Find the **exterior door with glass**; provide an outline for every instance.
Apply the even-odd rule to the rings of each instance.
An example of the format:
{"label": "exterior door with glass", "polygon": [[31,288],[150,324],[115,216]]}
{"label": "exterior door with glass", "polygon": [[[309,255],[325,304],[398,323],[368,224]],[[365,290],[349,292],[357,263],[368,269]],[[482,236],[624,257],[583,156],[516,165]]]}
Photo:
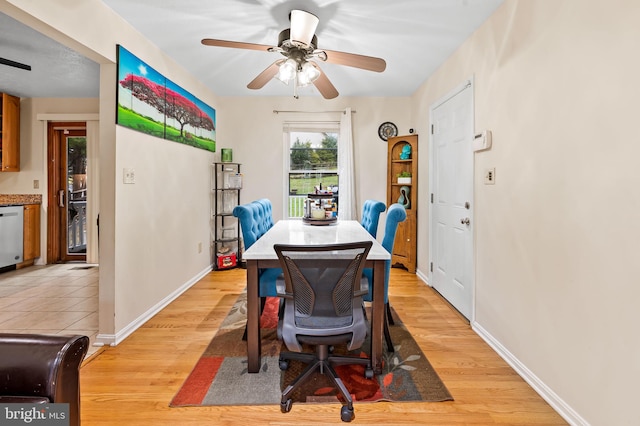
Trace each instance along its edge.
{"label": "exterior door with glass", "polygon": [[48,263],[79,261],[86,262],[87,236],[87,151],[86,122],[75,123],[61,122],[63,123],[49,123],[49,180],[48,255]]}

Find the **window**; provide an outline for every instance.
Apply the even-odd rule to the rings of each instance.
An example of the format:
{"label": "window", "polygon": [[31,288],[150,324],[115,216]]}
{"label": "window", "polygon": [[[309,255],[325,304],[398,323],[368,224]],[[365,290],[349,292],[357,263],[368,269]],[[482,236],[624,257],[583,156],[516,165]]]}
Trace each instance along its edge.
{"label": "window", "polygon": [[327,190],[337,194],[338,190],[338,153],[339,123],[319,123],[317,124],[289,124],[285,126],[286,162],[287,177],[286,193],[287,206],[286,210],[289,218],[302,218],[304,213],[304,203],[308,193],[313,193],[317,190]]}

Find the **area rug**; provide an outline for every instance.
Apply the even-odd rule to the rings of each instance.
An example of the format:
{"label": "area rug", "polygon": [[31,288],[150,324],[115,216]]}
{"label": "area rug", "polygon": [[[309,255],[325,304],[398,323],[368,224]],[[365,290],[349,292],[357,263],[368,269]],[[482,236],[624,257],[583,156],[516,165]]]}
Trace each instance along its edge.
{"label": "area rug", "polygon": [[[306,364],[296,361],[291,361],[288,369],[282,372],[279,367],[279,352],[288,350],[276,336],[278,298],[268,298],[261,319],[262,366],[259,373],[249,374],[247,368],[246,343],[242,338],[246,322],[246,292],[239,297],[218,331],[170,404],[172,406],[259,405],[279,404],[282,390],[303,370]],[[396,352],[384,354],[382,374],[370,379],[364,378],[364,366],[337,366],[336,370],[356,402],[395,401],[419,401],[432,402],[453,400],[451,395],[395,312],[392,313],[396,324],[389,327]],[[316,372],[292,397],[294,403],[317,403],[338,401],[337,393],[329,379]],[[367,356],[370,344],[366,341],[362,348],[349,354],[357,356]],[[341,349],[336,346],[335,353]]]}

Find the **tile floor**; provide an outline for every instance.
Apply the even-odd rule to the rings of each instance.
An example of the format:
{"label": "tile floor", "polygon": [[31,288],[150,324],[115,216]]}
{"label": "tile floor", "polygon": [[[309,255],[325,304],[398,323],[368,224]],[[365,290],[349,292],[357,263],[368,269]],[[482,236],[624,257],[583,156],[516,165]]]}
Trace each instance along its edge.
{"label": "tile floor", "polygon": [[54,334],[80,334],[88,336],[91,342],[87,357],[100,349],[93,346],[98,329],[98,266],[80,263],[70,263],[42,266],[33,266],[17,270],[0,273],[0,332]]}

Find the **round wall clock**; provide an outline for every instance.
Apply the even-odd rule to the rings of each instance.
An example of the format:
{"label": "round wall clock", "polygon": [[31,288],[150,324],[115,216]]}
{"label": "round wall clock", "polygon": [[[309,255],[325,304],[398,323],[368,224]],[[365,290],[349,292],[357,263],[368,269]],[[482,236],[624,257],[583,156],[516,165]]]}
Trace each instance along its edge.
{"label": "round wall clock", "polygon": [[379,137],[384,141],[388,141],[388,138],[397,136],[398,132],[396,125],[391,122],[384,122],[379,126],[378,133]]}

